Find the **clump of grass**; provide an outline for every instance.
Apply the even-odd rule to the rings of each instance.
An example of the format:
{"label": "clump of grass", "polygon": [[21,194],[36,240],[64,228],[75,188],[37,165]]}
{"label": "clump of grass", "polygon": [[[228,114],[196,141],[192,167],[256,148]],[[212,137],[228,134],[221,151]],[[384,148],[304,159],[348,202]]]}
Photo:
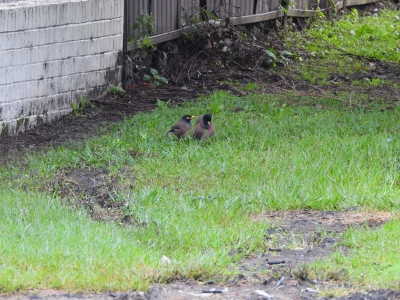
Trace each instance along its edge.
{"label": "clump of grass", "polygon": [[[359,16],[357,9],[352,9],[348,14],[334,22],[329,21],[321,16],[312,22],[310,27],[301,32],[291,32],[285,38],[285,44],[291,52],[298,53],[299,62],[288,68],[296,73],[298,78],[308,80],[311,84],[326,85],[337,85],[342,83],[334,80],[339,76],[349,76],[357,72],[369,71],[374,72],[378,61],[389,63],[395,68],[395,64],[400,61],[399,42],[400,38],[398,28],[400,24],[400,13],[395,10],[381,10],[379,14],[368,16]],[[377,84],[373,78],[369,86]],[[386,84],[394,88],[391,82]]]}
{"label": "clump of grass", "polygon": [[319,276],[321,280],[327,274],[331,274],[336,273],[340,270],[345,270],[339,278],[355,286],[368,286],[368,289],[372,289],[384,287],[390,288],[398,290],[400,285],[399,275],[400,273],[400,265],[398,262],[398,250],[400,246],[400,220],[397,219],[389,223],[378,229],[373,229],[367,228],[351,229],[346,233],[344,245],[351,248],[350,254],[346,255],[339,251],[326,260],[317,263],[313,266],[315,278]]}
{"label": "clump of grass", "polygon": [[123,96],[125,94],[125,90],[123,88],[119,86],[115,86],[111,85],[110,87],[109,85],[108,92],[112,95],[116,95]]}
{"label": "clump of grass", "polygon": [[319,56],[332,55],[343,55],[350,54],[362,57],[395,63],[400,61],[400,54],[398,50],[400,35],[398,28],[400,24],[399,16],[399,12],[395,10],[382,10],[379,15],[364,16],[360,17],[357,10],[353,8],[345,17],[338,20],[333,23],[322,18],[305,31],[305,35],[296,34],[287,41],[295,41],[307,49],[309,53],[314,53]]}
{"label": "clump of grass", "polygon": [[[199,209],[199,202],[184,198],[178,199],[168,199],[162,194],[158,203],[151,197],[144,196],[140,199],[128,199],[130,213],[143,220],[142,226],[121,227],[114,223],[98,223],[90,220],[83,211],[70,211],[64,207],[59,199],[38,193],[27,193],[20,191],[11,192],[1,189],[0,194],[2,201],[0,227],[1,236],[0,241],[0,291],[4,293],[20,290],[52,288],[79,291],[98,291],[139,289],[144,290],[148,288],[150,283],[168,281],[172,278],[206,278],[222,271],[222,267],[232,262],[229,252],[235,249],[241,249],[247,252],[256,246],[262,238],[265,225],[239,221],[239,208],[226,211],[218,204],[208,204]],[[170,264],[163,263],[161,258],[165,255],[172,260]]]}

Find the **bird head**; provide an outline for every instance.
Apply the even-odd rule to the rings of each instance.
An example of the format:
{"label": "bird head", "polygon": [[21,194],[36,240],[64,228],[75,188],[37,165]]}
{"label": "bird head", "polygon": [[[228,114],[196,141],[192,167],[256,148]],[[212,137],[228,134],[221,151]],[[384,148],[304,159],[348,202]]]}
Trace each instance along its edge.
{"label": "bird head", "polygon": [[212,118],[211,114],[204,114],[203,119],[204,124],[210,125],[211,124],[211,120]]}
{"label": "bird head", "polygon": [[195,116],[189,115],[185,115],[180,119],[183,120],[185,122],[190,123],[193,118],[195,118]]}

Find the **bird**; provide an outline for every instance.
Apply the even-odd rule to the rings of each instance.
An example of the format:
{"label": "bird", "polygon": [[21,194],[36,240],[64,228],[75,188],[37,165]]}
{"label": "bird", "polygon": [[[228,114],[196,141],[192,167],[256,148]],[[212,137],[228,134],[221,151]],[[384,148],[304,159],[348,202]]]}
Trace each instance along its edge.
{"label": "bird", "polygon": [[201,122],[203,122],[203,120],[204,114],[197,116],[196,123],[196,125]]}
{"label": "bird", "polygon": [[212,118],[211,114],[205,114],[199,116],[196,121],[196,124],[194,128],[194,137],[199,140],[206,139],[213,136],[215,133],[215,127],[214,122],[213,124],[211,120]]}
{"label": "bird", "polygon": [[173,125],[168,133],[173,133],[178,139],[179,140],[189,133],[189,132],[191,128],[191,120],[196,117],[195,116],[189,115],[185,115],[174,125]]}

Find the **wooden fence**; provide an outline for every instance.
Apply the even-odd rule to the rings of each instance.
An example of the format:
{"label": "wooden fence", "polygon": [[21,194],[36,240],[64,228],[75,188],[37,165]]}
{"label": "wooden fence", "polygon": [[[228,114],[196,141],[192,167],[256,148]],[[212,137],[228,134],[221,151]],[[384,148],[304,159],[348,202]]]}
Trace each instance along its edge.
{"label": "wooden fence", "polygon": [[131,50],[135,47],[129,42],[132,37],[136,37],[138,30],[133,30],[133,25],[136,23],[139,16],[144,13],[154,15],[154,25],[157,32],[149,38],[153,44],[164,42],[181,36],[182,29],[188,27],[201,20],[200,14],[201,8],[213,13],[221,19],[230,18],[230,24],[243,24],[254,23],[283,17],[286,11],[287,17],[309,17],[314,15],[319,12],[325,12],[334,8],[339,9],[349,6],[359,5],[376,2],[378,0],[125,0],[125,50]]}

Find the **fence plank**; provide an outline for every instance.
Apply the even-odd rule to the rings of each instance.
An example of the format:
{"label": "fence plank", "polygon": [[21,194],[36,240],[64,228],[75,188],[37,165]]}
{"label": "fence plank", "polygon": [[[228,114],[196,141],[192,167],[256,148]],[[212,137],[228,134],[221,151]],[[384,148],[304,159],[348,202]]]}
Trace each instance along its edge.
{"label": "fence plank", "polygon": [[190,22],[190,24],[195,20],[199,20],[200,18],[200,9],[199,11],[200,1],[198,0],[181,0],[181,4],[178,8],[179,12],[178,16],[179,20],[179,27],[187,26]]}
{"label": "fence plank", "polygon": [[229,23],[233,25],[246,24],[259,22],[276,19],[284,16],[284,14],[282,10],[278,11],[273,11],[268,13],[262,14],[253,15],[236,18],[232,18]]}
{"label": "fence plank", "polygon": [[133,37],[137,37],[137,33],[141,29],[133,31],[132,28],[133,24],[138,22],[137,19],[142,13],[146,13],[149,14],[148,4],[148,0],[127,0],[125,3],[126,7],[125,12],[126,10],[125,21],[125,28],[126,32],[124,32],[125,35],[128,42],[129,42],[129,39]]}
{"label": "fence plank", "polygon": [[178,29],[178,0],[151,0],[151,9],[154,15],[155,19],[155,27],[157,31],[157,34],[161,34]]}
{"label": "fence plank", "polygon": [[224,19],[225,17],[225,3],[230,1],[228,0],[207,0],[207,10],[218,16],[219,18]]}
{"label": "fence plank", "polygon": [[279,9],[280,4],[281,6],[281,0],[259,0],[257,1],[256,10],[256,14],[271,13],[269,12],[278,11]]}
{"label": "fence plank", "polygon": [[377,0],[347,0],[346,2],[346,6],[350,6],[361,5],[373,3],[377,2]]}
{"label": "fence plank", "polygon": [[[294,4],[289,7],[289,10],[304,10],[306,11],[311,10],[317,10],[318,6],[318,0],[298,0],[294,1]],[[323,1],[325,0],[321,0]]]}
{"label": "fence plank", "polygon": [[227,9],[229,17],[239,17],[244,16],[253,15],[254,0],[230,0],[228,9]]}

